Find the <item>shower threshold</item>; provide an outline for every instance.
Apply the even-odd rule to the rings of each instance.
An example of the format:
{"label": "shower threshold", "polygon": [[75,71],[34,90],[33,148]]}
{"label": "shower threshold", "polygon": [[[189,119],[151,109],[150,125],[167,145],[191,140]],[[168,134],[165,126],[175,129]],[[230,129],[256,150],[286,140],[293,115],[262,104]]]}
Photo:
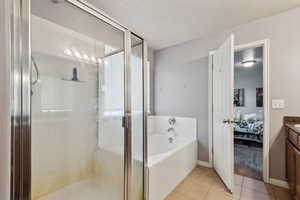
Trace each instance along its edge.
{"label": "shower threshold", "polygon": [[106,182],[108,181],[106,180],[105,182],[98,179],[97,181],[95,178],[90,178],[85,180],[84,180],[67,186],[56,191],[36,199],[37,200],[89,200],[93,200],[106,199],[115,200],[120,199],[121,194],[116,193],[116,188],[115,190],[116,184]]}

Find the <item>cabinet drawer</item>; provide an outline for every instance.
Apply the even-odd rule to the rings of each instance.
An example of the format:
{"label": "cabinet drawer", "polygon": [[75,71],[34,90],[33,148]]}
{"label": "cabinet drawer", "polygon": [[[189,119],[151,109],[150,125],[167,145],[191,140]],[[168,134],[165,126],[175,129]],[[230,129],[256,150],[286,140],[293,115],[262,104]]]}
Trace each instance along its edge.
{"label": "cabinet drawer", "polygon": [[295,199],[299,200],[300,198],[300,152],[297,150],[295,150],[295,164],[296,162],[295,171],[296,174],[295,179],[295,197],[296,197]]}
{"label": "cabinet drawer", "polygon": [[298,134],[292,130],[290,129],[289,128],[289,133],[288,138],[291,143],[297,147],[298,145]]}
{"label": "cabinet drawer", "polygon": [[290,187],[291,195],[294,196],[295,196],[296,192],[296,168],[295,170],[296,164],[296,159],[295,155],[296,153],[295,149],[291,143],[292,142],[287,141],[286,146],[286,173],[288,182]]}

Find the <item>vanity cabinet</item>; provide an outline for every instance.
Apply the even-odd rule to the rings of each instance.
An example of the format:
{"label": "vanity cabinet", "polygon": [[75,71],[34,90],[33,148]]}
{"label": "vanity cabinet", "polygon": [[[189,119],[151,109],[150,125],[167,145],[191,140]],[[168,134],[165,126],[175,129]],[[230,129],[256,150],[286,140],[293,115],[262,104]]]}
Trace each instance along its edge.
{"label": "vanity cabinet", "polygon": [[292,144],[288,141],[287,140],[286,147],[286,174],[292,196],[295,196],[296,190],[296,152]]}
{"label": "vanity cabinet", "polygon": [[297,200],[300,200],[300,151],[296,151],[295,157],[296,159],[296,167],[295,171],[296,169],[295,188],[295,196]]}
{"label": "vanity cabinet", "polygon": [[300,123],[300,118],[296,117],[287,117],[289,118],[285,118],[285,122],[286,142],[286,176],[290,188],[291,194],[292,195],[294,200],[300,200],[300,128],[296,128],[293,124]]}

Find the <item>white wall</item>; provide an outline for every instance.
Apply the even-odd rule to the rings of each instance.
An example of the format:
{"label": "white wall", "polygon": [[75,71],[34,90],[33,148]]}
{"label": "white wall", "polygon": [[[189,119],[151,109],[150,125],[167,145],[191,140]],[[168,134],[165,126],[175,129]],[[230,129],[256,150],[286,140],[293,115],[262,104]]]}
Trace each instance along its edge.
{"label": "white wall", "polygon": [[0,3],[0,42],[1,46],[0,51],[0,99],[1,97],[0,104],[0,111],[1,109],[0,116],[0,200],[10,200],[9,192],[10,194],[10,76],[9,53],[9,38],[8,29],[9,31],[8,22],[8,14],[9,9],[8,5],[9,1],[5,1],[1,0]]}
{"label": "white wall", "polygon": [[289,115],[300,115],[300,108],[299,104],[300,100],[299,90],[300,80],[300,44],[300,28],[299,24],[300,14],[300,8],[296,8],[277,15],[258,20],[251,23],[239,26],[233,29],[212,35],[209,37],[191,41],[155,52],[155,110],[156,114],[161,115],[193,116],[198,118],[199,160],[208,161],[208,136],[206,123],[207,119],[207,68],[208,52],[218,47],[231,33],[235,33],[236,44],[242,44],[268,38],[270,39],[270,91],[271,99],[284,99],[286,104],[285,110],[271,110],[270,128],[270,177],[285,180],[285,138],[282,125],[284,116]]}

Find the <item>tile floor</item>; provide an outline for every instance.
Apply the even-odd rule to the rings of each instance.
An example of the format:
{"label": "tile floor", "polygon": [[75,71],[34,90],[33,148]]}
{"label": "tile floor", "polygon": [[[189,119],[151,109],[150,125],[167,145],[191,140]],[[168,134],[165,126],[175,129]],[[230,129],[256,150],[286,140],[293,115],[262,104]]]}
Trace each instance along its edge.
{"label": "tile floor", "polygon": [[233,194],[229,193],[220,179],[212,169],[201,167],[196,167],[191,173],[182,183],[178,185],[175,189],[165,200],[232,200],[230,199],[239,200],[292,200],[287,189],[282,188],[267,184],[257,180],[245,177],[239,175],[235,175],[235,186]]}

